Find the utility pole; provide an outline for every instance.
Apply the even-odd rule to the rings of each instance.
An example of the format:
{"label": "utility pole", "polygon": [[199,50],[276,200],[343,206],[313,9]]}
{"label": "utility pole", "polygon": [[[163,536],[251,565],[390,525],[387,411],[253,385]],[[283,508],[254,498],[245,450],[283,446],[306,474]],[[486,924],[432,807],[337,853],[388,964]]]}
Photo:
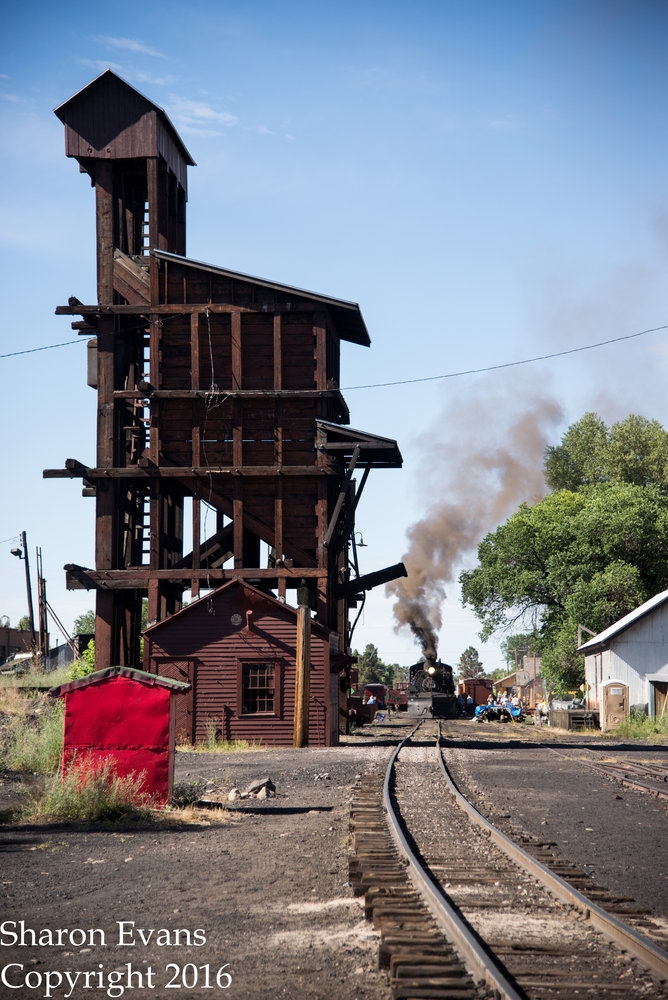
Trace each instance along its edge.
{"label": "utility pole", "polygon": [[311,627],[311,613],[309,605],[309,592],[307,587],[303,586],[298,589],[296,653],[295,701],[293,736],[293,747],[302,748],[308,746],[310,686],[310,649]]}
{"label": "utility pole", "polygon": [[28,603],[29,619],[29,623],[31,635],[31,644],[34,649],[36,642],[36,637],[33,608],[29,561],[26,532],[22,531],[21,538],[22,549],[14,548],[10,550],[13,555],[24,561],[25,565],[26,586]]}
{"label": "utility pole", "polygon": [[41,547],[36,548],[38,584],[39,635],[39,649],[42,669],[47,670],[47,661],[49,650],[48,627],[46,588],[46,582],[43,576],[42,569],[42,554]]}

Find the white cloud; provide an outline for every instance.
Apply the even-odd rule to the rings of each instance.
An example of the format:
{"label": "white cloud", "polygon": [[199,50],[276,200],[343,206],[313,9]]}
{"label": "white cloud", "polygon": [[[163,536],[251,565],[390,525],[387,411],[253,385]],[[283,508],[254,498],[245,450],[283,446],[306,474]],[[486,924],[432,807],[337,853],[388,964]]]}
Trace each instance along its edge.
{"label": "white cloud", "polygon": [[98,36],[96,40],[106,46],[144,55],[161,58],[166,58],[163,54],[140,41],[136,39],[112,36]]}
{"label": "white cloud", "polygon": [[194,101],[171,94],[166,109],[177,127],[192,134],[205,135],[219,135],[223,134],[215,127],[220,126],[231,127],[239,124],[238,118],[229,112],[218,110],[206,102]]}
{"label": "white cloud", "polygon": [[96,72],[101,73],[108,69],[110,69],[120,74],[124,72],[123,67],[119,64],[111,62],[107,60],[99,60],[83,58],[79,58],[77,61],[82,66],[91,69]]}
{"label": "white cloud", "polygon": [[177,81],[177,77],[166,75],[160,76],[144,71],[136,71],[128,74],[130,78],[140,83],[146,83],[157,86],[167,86],[172,85]]}
{"label": "white cloud", "polygon": [[91,69],[98,73],[110,69],[128,81],[132,81],[139,84],[149,84],[153,86],[165,86],[172,85],[178,80],[175,76],[153,74],[142,70],[138,71],[124,65],[106,60],[79,58],[78,63],[83,66]]}

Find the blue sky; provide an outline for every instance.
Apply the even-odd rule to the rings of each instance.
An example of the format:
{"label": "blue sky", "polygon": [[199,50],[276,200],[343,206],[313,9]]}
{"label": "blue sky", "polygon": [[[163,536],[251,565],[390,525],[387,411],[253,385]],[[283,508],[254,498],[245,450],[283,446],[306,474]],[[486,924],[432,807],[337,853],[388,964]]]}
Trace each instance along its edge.
{"label": "blue sky", "polygon": [[[500,666],[498,640],[481,645],[476,621],[459,605],[456,575],[476,559],[469,536],[489,530],[538,489],[531,475],[545,442],[556,443],[567,426],[592,408],[610,422],[634,411],[666,423],[666,330],[592,350],[484,373],[376,388],[352,388],[467,372],[623,337],[667,324],[666,269],[668,253],[667,8],[660,2],[368,2],[193,2],[38,5],[29,1],[5,13],[0,53],[1,178],[0,245],[4,300],[0,355],[76,340],[67,319],[53,313],[71,295],[95,301],[94,192],[65,155],[62,128],[52,110],[109,66],[166,111],[198,164],[189,174],[188,254],[197,259],[359,302],[373,342],[370,350],[344,344],[342,380],[353,426],[398,439],[405,468],[372,473],[357,515],[367,548],[360,551],[362,573],[396,562],[408,550],[407,529],[451,503],[468,523],[461,539],[452,539],[452,581],[446,581],[439,652],[451,663],[472,643],[487,667]],[[78,481],[42,480],[41,469],[61,467],[68,456],[93,463],[96,394],[85,386],[85,346],[79,343],[2,359],[3,488],[0,492],[0,611],[14,622],[26,611],[23,569],[9,551],[22,529],[42,550],[49,601],[66,625],[94,604],[92,593],[64,590],[64,563],[93,564],[93,501],[81,498]],[[417,651],[409,634],[393,631],[392,602],[381,589],[371,592],[353,644],[375,643],[385,661],[414,662]],[[530,442],[515,431],[520,424],[537,428]]]}

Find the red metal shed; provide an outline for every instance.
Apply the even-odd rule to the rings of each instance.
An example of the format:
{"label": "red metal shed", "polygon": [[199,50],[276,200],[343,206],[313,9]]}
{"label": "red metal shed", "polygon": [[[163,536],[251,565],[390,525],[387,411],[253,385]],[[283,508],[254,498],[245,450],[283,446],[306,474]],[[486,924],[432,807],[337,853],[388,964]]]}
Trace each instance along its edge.
{"label": "red metal shed", "polygon": [[190,684],[126,667],[111,667],[52,689],[49,694],[53,697],[65,699],[63,774],[75,757],[90,759],[96,763],[114,760],[114,772],[120,776],[145,772],[142,790],[155,797],[156,802],[166,803],[171,793],[173,782],[176,721],[174,696],[187,694]]}
{"label": "red metal shed", "polygon": [[[260,741],[265,745],[293,745],[296,656],[297,610],[242,580],[234,580],[145,630],[145,662],[152,673],[187,681],[193,685],[189,695],[177,704],[177,734],[194,742],[206,738],[208,726],[212,721],[223,738]],[[310,652],[309,746],[326,746],[338,744],[339,684],[337,655],[330,652],[330,631],[312,620]]]}

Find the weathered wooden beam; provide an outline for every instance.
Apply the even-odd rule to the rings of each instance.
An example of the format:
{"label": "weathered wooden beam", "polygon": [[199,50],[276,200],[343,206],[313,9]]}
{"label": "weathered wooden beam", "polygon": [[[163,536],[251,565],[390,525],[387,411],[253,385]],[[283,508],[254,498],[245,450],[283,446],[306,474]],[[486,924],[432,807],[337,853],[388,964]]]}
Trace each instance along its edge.
{"label": "weathered wooden beam", "polygon": [[336,475],[336,471],[330,467],[310,466],[218,466],[191,468],[152,465],[108,468],[86,468],[82,471],[65,469],[43,470],[43,478],[84,478],[92,480],[107,479],[184,479],[189,478],[210,480],[211,476],[260,478],[269,477],[316,477]]}
{"label": "weathered wooden beam", "polygon": [[367,574],[345,583],[336,585],[334,594],[338,598],[344,598],[363,592],[401,577],[408,576],[404,563],[400,562],[384,569]]}
{"label": "weathered wooden beam", "polygon": [[330,542],[341,512],[342,506],[349,489],[352,476],[358,459],[360,454],[360,446],[356,445],[349,463],[345,478],[341,486],[339,494],[328,526],[323,539],[323,544],[326,548]]}
{"label": "weathered wooden beam", "polygon": [[150,293],[150,281],[148,273],[131,258],[116,247],[113,256],[113,276],[114,288],[131,303],[137,305],[148,305]]}
{"label": "weathered wooden beam", "polygon": [[309,567],[291,567],[219,569],[166,569],[156,570],[149,567],[132,567],[121,570],[94,570],[68,563],[65,567],[68,589],[101,589],[105,590],[126,589],[147,590],[151,584],[156,585],[161,581],[180,585],[185,589],[189,589],[193,578],[203,582],[212,582],[221,583],[227,580],[238,579],[279,582],[280,578],[297,584],[301,578],[316,579],[327,577],[327,570]]}
{"label": "weathered wooden beam", "polygon": [[[195,544],[192,552],[188,553],[171,568],[175,569],[200,569],[202,560],[206,562],[206,568],[226,557],[230,558],[232,554],[232,544],[233,533],[232,524],[230,523],[207,539],[204,543],[200,543],[198,534],[194,539]],[[193,523],[197,520],[199,528],[200,517],[198,511],[193,510]],[[199,497],[195,507],[199,508]]]}
{"label": "weathered wooden beam", "polygon": [[311,627],[310,608],[300,603],[297,612],[296,650],[296,662],[293,731],[293,745],[296,749],[308,746],[310,687],[310,651]]}
{"label": "weathered wooden beam", "polygon": [[[135,466],[115,468],[86,468],[82,470],[58,469],[44,469],[41,476],[46,479],[62,479],[85,478],[91,480],[136,479],[178,479],[209,480],[212,476],[248,478],[283,477],[288,478],[333,476],[337,471],[329,467],[322,467],[310,466],[218,466],[193,468],[149,466]],[[187,489],[192,490],[192,483]]]}
{"label": "weathered wooden beam", "polygon": [[95,167],[96,216],[97,289],[98,302],[104,305],[112,304],[113,299],[113,220],[114,216],[113,175],[113,165],[111,160],[97,160]]}
{"label": "weathered wooden beam", "polygon": [[[271,547],[275,547],[276,537],[274,529],[268,524],[245,510],[243,515],[244,525],[254,532]],[[206,496],[202,497],[222,514],[233,517],[233,502],[229,497],[214,490],[211,479],[208,479],[207,486],[205,490]],[[298,546],[288,540],[283,541],[283,554],[287,557],[293,559],[300,565],[306,567],[313,567],[317,564],[313,556],[303,550]],[[179,481],[186,490],[192,489],[192,483],[185,479]]]}
{"label": "weathered wooden beam", "polygon": [[[272,304],[269,308],[263,303],[244,305],[221,303],[202,302],[200,303],[175,303],[151,305],[149,312],[162,315],[171,315],[188,314],[194,312],[205,312],[225,314],[235,313],[313,313],[313,303],[282,303]],[[55,311],[55,315],[80,315],[109,313],[123,315],[146,314],[147,309],[143,309],[137,304],[89,304],[79,303],[75,305],[58,306]]]}
{"label": "weathered wooden beam", "polygon": [[[227,389],[218,387],[213,389],[177,389],[144,391],[140,388],[133,390],[116,390],[113,395],[117,399],[142,399],[148,396],[157,399],[211,399],[217,402],[222,402],[228,399],[262,397],[266,398],[299,399],[306,399],[330,397],[336,397],[340,395],[340,390],[336,389],[318,390],[307,390],[303,389],[295,390]],[[350,444],[339,446],[343,448],[351,448]],[[321,450],[326,450],[323,445]]]}

